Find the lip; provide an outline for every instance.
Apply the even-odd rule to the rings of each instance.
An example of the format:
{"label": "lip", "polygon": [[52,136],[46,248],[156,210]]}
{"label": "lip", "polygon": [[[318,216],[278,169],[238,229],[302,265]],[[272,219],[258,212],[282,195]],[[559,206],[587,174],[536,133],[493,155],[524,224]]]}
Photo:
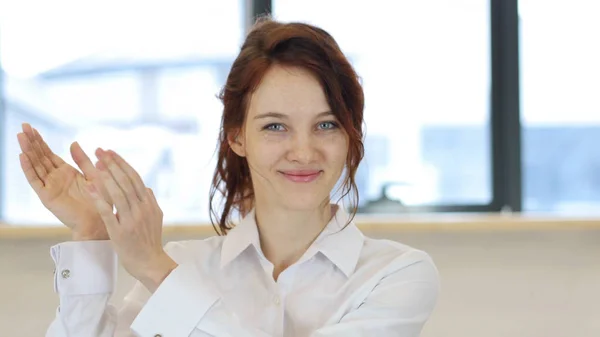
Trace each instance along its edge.
{"label": "lip", "polygon": [[318,170],[288,170],[286,171],[279,171],[285,178],[293,182],[300,183],[308,183],[313,181],[317,179],[321,175],[322,171]]}

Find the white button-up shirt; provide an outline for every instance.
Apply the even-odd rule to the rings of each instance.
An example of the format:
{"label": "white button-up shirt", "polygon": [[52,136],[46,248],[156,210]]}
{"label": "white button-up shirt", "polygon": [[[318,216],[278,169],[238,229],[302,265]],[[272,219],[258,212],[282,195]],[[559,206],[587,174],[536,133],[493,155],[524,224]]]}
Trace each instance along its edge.
{"label": "white button-up shirt", "polygon": [[273,278],[273,266],[262,253],[254,213],[250,213],[226,236],[166,244],[165,250],[179,264],[152,295],[139,281],[124,300],[124,306],[118,311],[108,303],[116,283],[117,259],[109,241],[67,242],[52,247],[51,253],[56,265],[55,288],[60,298],[60,306],[46,336],[51,337],[119,337],[134,336],[153,337],[216,336],[249,337],[267,336],[316,337],[386,336],[417,337],[434,308],[439,292],[438,273],[430,257],[425,253],[394,241],[366,238],[353,222],[344,228],[349,218],[341,206],[335,215],[312,245],[298,261],[283,271],[275,282]]}

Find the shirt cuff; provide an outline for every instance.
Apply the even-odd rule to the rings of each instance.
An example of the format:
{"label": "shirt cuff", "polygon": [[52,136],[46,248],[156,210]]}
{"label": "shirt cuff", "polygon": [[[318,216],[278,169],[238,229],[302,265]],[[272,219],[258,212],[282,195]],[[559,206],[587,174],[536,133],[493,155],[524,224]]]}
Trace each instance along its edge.
{"label": "shirt cuff", "polygon": [[62,243],[51,247],[51,255],[55,263],[54,287],[56,292],[61,295],[81,295],[104,294],[113,292],[116,284],[118,263],[117,257],[109,240],[104,241],[75,241]]}
{"label": "shirt cuff", "polygon": [[219,298],[214,288],[207,284],[210,281],[202,277],[193,262],[180,265],[171,272],[149,299],[132,324],[130,328],[140,336],[189,336],[199,323],[202,318]]}

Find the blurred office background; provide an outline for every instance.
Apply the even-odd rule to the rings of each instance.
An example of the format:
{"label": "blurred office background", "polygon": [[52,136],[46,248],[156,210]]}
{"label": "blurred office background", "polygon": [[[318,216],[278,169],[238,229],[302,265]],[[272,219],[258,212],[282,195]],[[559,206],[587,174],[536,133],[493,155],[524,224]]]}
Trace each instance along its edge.
{"label": "blurred office background", "polygon": [[[7,226],[59,227],[52,215],[45,210],[25,180],[19,166],[17,136],[23,122],[34,124],[61,158],[70,159],[69,144],[77,139],[90,155],[96,147],[113,148],[131,162],[156,193],[168,224],[208,224],[208,192],[215,162],[214,153],[222,106],[216,97],[254,17],[267,11],[281,21],[303,21],[319,25],[334,36],[363,79],[366,98],[366,157],[358,172],[361,214],[386,213],[387,218],[409,214],[470,217],[483,214],[515,213],[552,219],[600,218],[600,7],[599,0],[428,0],[414,1],[354,0],[190,0],[150,1],[0,0],[0,221]],[[481,231],[392,231],[378,234],[430,251],[441,269],[443,290],[440,304],[423,336],[600,336],[600,235],[597,230],[581,229],[550,231]],[[53,238],[0,238],[0,294],[0,331],[9,331],[11,336],[41,336],[52,315],[51,264],[46,252]],[[5,288],[20,286],[18,293]]]}

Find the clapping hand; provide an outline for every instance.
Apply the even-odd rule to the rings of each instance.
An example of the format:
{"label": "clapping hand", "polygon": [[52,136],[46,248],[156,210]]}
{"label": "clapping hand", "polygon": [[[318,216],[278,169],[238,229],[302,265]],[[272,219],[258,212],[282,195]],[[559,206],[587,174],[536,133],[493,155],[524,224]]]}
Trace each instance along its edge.
{"label": "clapping hand", "polygon": [[[122,158],[113,151],[105,151],[99,148],[95,153],[99,161],[97,165],[99,184],[86,183],[89,192],[95,203],[96,209],[104,223],[108,233],[123,266],[130,274],[141,282],[152,292],[157,288],[164,279],[177,265],[164,251],[162,243],[162,232],[163,214],[151,189],[146,187],[138,173]],[[117,214],[113,214],[113,205],[104,199],[98,189],[99,185],[104,187],[117,210]]]}
{"label": "clapping hand", "polygon": [[[25,123],[22,132],[17,135],[22,152],[20,156],[21,167],[29,183],[45,207],[49,210],[64,224],[72,230],[73,239],[77,241],[90,240],[111,240],[124,268],[153,292],[163,280],[177,265],[163,250],[162,241],[162,228],[163,214],[151,189],[146,188],[137,172],[115,152],[98,149],[95,153],[99,160],[95,166],[76,142],[71,145],[71,155],[81,171],[68,164],[51,150],[37,130]],[[113,204],[118,213],[113,213]]]}
{"label": "clapping hand", "polygon": [[[94,200],[90,196],[86,189],[87,184],[97,179],[97,170],[77,142],[71,144],[70,152],[75,162],[81,170],[81,172],[67,163],[52,151],[36,129],[32,128],[29,124],[25,123],[21,126],[23,131],[17,135],[18,141],[22,152],[19,157],[21,166],[28,182],[38,196],[44,206],[51,212],[64,224],[72,230],[73,239],[78,241],[87,240],[105,240],[109,238],[104,224],[95,206]],[[113,202],[99,184],[100,195],[108,204]]]}

